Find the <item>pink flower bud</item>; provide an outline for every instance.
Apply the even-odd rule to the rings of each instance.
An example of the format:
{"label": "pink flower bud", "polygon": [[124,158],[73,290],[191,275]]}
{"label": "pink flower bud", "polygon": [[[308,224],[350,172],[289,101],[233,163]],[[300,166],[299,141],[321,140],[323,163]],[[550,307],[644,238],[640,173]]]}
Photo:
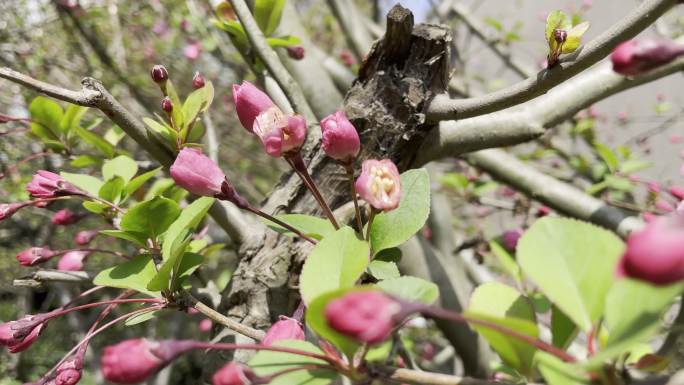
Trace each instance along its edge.
{"label": "pink flower bud", "polygon": [[202,51],[202,44],[199,42],[192,42],[190,43],[184,47],[183,52],[184,56],[188,59],[192,61],[196,60],[198,58]]}
{"label": "pink flower bud", "polygon": [[255,119],[259,115],[275,105],[271,99],[263,92],[251,83],[247,81],[243,81],[241,85],[233,84],[233,98],[238,117],[244,128],[253,133],[253,127]]}
{"label": "pink flower bud", "polygon": [[627,240],[627,248],[618,265],[617,272],[619,276],[625,276],[646,281],[658,285],[667,285],[684,279],[684,218],[676,215],[668,217],[660,217],[647,224],[645,228],[630,235]]}
{"label": "pink flower bud", "polygon": [[521,229],[516,229],[512,230],[505,231],[502,235],[502,241],[505,247],[510,251],[515,251],[517,247],[518,242],[523,233]]}
{"label": "pink flower bud", "polygon": [[349,293],[328,303],[324,310],[324,314],[331,328],[342,334],[368,344],[377,344],[387,339],[390,335],[401,311],[401,305],[387,296],[377,291],[361,291]]}
{"label": "pink flower bud", "polygon": [[297,153],[305,141],[307,132],[306,123],[303,117],[298,115],[292,116],[286,116],[277,106],[273,106],[258,115],[253,124],[253,133],[259,137],[267,154],[274,157],[279,157],[288,153]]}
{"label": "pink flower bud", "polygon": [[322,134],[322,147],[326,154],[332,158],[344,162],[348,162],[356,158],[360,150],[360,141],[359,136],[355,128],[348,119],[344,111],[338,110],[337,112],[324,118],[320,123]]}
{"label": "pink flower bud", "polygon": [[83,246],[89,244],[93,239],[99,235],[99,232],[95,230],[86,230],[78,232],[75,236],[74,241],[77,245]]}
{"label": "pink flower bud", "polygon": [[668,40],[648,39],[643,39],[639,40],[630,40],[622,43],[616,47],[611,56],[614,71],[625,76],[635,76],[653,69],[668,63],[684,53],[684,47]]}
{"label": "pink flower bud", "polygon": [[84,193],[75,186],[65,180],[60,176],[51,172],[43,170],[39,170],[33,177],[31,181],[27,185],[27,191],[33,196],[39,198],[50,198],[69,195],[83,195]]}
{"label": "pink flower bud", "polygon": [[251,369],[243,365],[232,362],[230,362],[217,371],[212,378],[212,385],[247,385],[263,383],[254,373]]}
{"label": "pink flower bud", "polygon": [[647,182],[647,188],[650,193],[657,194],[661,191],[661,187],[659,183],[654,181],[650,181],[652,182]]}
{"label": "pink flower bud", "polygon": [[683,187],[674,186],[669,189],[670,194],[680,200],[684,200],[684,187]]}
{"label": "pink flower bud", "polygon": [[655,203],[655,207],[659,210],[665,212],[670,212],[674,210],[674,207],[668,202],[664,200],[660,199],[658,199]]}
{"label": "pink flower bud", "polygon": [[199,331],[204,332],[210,332],[213,326],[213,323],[211,319],[206,318],[202,320],[201,320],[198,326]]}
{"label": "pink flower bud", "polygon": [[165,112],[170,113],[172,112],[174,107],[172,102],[170,98],[167,96],[163,98],[161,102],[161,107]]}
{"label": "pink flower bud", "polygon": [[281,316],[279,321],[273,324],[268,330],[265,337],[262,339],[261,344],[268,346],[273,345],[275,342],[283,340],[305,340],[305,334],[300,322],[292,318]]}
{"label": "pink flower bud", "polygon": [[548,215],[551,213],[551,209],[547,206],[540,206],[537,211],[536,214],[537,217],[543,217]]}
{"label": "pink flower bud", "polygon": [[5,346],[12,353],[17,353],[28,349],[39,337],[45,325],[44,316],[35,316],[29,315],[18,320],[0,324],[0,345]]}
{"label": "pink flower bud", "polygon": [[288,46],[287,48],[286,46],[287,52],[289,57],[295,60],[301,60],[303,59],[305,55],[305,51],[304,47],[300,46]]}
{"label": "pink flower bud", "polygon": [[[55,385],[74,385],[79,382],[82,375],[83,359],[80,354],[76,354],[76,355],[70,358],[61,364],[56,370]],[[83,354],[86,352],[83,350]]]}
{"label": "pink flower bud", "polygon": [[155,65],[152,69],[150,73],[152,79],[157,83],[162,83],[167,81],[169,76],[168,73],[167,69],[162,65]]}
{"label": "pink flower bud", "polygon": [[76,223],[81,220],[83,216],[75,213],[70,210],[65,208],[56,212],[51,219],[52,224],[66,226]]}
{"label": "pink flower bud", "polygon": [[59,260],[57,266],[57,270],[64,271],[82,271],[85,259],[90,253],[86,251],[78,251],[76,250],[65,253]]}
{"label": "pink flower bud", "polygon": [[196,195],[213,197],[221,193],[221,189],[222,185],[226,179],[225,175],[216,163],[215,163],[198,149],[187,147],[181,150],[170,169],[170,173],[177,185]]}
{"label": "pink flower bud", "polygon": [[0,204],[0,221],[4,220],[9,218],[22,208],[26,206],[26,204],[22,203],[3,203],[5,204]]}
{"label": "pink flower bud", "polygon": [[195,72],[195,73],[192,80],[192,85],[194,89],[199,89],[204,87],[205,85],[205,79],[203,75],[199,72]]}
{"label": "pink flower bud", "polygon": [[669,143],[674,144],[681,143],[684,138],[682,135],[677,134],[673,134],[668,138]]}
{"label": "pink flower bud", "polygon": [[378,160],[370,159],[363,162],[362,167],[362,171],[355,183],[355,188],[360,197],[367,202],[374,208],[380,210],[389,211],[395,209],[399,204],[401,196],[401,182],[399,173],[394,163],[388,159]]}
{"label": "pink flower bud", "polygon": [[186,351],[192,349],[192,341],[175,341],[171,340],[155,342],[142,338],[126,340],[114,345],[105,347],[101,359],[101,368],[104,378],[111,382],[122,384],[133,384],[144,381]]}
{"label": "pink flower bud", "polygon": [[34,266],[45,262],[52,258],[56,254],[47,247],[31,247],[19,253],[16,258],[22,266]]}
{"label": "pink flower bud", "polygon": [[340,52],[339,56],[343,63],[348,66],[351,67],[357,62],[351,53],[352,52],[346,51],[348,50],[344,50]]}

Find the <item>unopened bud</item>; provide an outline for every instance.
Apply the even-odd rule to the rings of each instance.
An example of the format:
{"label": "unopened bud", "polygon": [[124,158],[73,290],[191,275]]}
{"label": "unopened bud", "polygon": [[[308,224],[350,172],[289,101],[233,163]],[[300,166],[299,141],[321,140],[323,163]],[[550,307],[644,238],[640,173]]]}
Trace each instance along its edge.
{"label": "unopened bud", "polygon": [[166,68],[162,65],[156,65],[152,68],[151,72],[151,76],[153,80],[157,83],[162,83],[167,81],[168,79],[168,72]]}
{"label": "unopened bud", "polygon": [[301,60],[303,59],[305,55],[305,51],[304,47],[300,46],[288,46],[287,48],[286,46],[287,52],[289,57],[295,60]]}
{"label": "unopened bud", "polygon": [[373,291],[359,291],[349,293],[328,303],[324,311],[325,318],[332,329],[342,334],[364,343],[375,344],[382,342],[388,338],[402,314],[402,308],[401,304],[381,292]]}
{"label": "unopened bud", "polygon": [[204,76],[200,73],[196,72],[193,78],[192,82],[193,88],[197,89],[202,88],[205,86],[205,80]]}
{"label": "unopened bud", "polygon": [[567,31],[560,29],[555,29],[553,32],[555,41],[559,44],[560,44],[564,43],[567,39]]}
{"label": "unopened bud", "polygon": [[170,98],[168,97],[164,97],[162,100],[161,104],[161,108],[166,112],[169,113],[173,111],[173,104]]}

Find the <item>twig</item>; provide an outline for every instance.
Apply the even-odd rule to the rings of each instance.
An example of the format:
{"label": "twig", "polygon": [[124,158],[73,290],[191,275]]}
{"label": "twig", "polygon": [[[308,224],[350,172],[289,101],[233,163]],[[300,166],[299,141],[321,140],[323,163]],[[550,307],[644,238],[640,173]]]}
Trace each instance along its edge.
{"label": "twig", "polygon": [[33,271],[29,276],[22,278],[13,280],[13,286],[18,287],[27,287],[34,288],[42,286],[46,282],[78,283],[90,283],[93,277],[84,271],[75,271],[69,272],[47,269],[40,270]]}
{"label": "twig", "polygon": [[188,293],[186,297],[191,306],[204,315],[216,322],[236,332],[251,338],[257,341],[259,341],[264,338],[265,334],[264,332],[242,324],[221,314],[203,303]]}
{"label": "twig", "polygon": [[428,119],[434,122],[447,119],[461,119],[489,113],[513,106],[540,96],[552,88],[595,64],[609,54],[619,43],[632,38],[652,24],[652,23],[680,1],[674,0],[648,0],[643,2],[629,14],[603,33],[588,43],[570,58],[561,61],[551,69],[544,70],[534,76],[513,85],[502,90],[478,97],[463,99],[450,99],[448,95],[440,95],[433,100],[428,109]]}
{"label": "twig", "polygon": [[332,11],[344,34],[349,45],[354,52],[358,60],[362,60],[371,48],[372,42],[370,35],[363,22],[363,16],[359,15],[359,11],[354,4],[351,4],[349,0],[328,0],[328,4]]}
{"label": "twig", "polygon": [[302,90],[299,85],[284,66],[274,51],[268,44],[264,35],[256,22],[244,0],[229,0],[237,16],[244,28],[248,38],[256,54],[264,63],[266,67],[286,94],[296,111],[300,113],[305,117],[307,121],[316,121],[316,117],[308,103]]}
{"label": "twig", "polygon": [[559,181],[539,171],[517,159],[516,157],[498,149],[491,149],[476,152],[468,155],[467,160],[477,167],[487,172],[493,177],[501,181],[565,214],[603,226],[614,231],[623,237],[644,225],[640,220],[606,204],[602,201],[587,194],[573,186]]}

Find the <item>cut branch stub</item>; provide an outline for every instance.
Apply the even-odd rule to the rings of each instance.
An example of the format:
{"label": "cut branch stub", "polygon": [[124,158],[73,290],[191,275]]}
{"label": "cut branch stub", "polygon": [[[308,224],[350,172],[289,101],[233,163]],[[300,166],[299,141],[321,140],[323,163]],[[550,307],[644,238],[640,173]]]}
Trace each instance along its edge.
{"label": "cut branch stub", "polygon": [[375,43],[359,72],[359,77],[347,94],[345,101],[345,109],[348,115],[361,134],[363,149],[361,158],[374,157],[391,157],[403,170],[414,156],[413,151],[422,140],[425,132],[430,128],[425,122],[425,110],[434,95],[444,92],[447,88],[451,38],[450,31],[443,26],[424,24],[413,27],[413,16],[410,11],[397,4],[387,15],[387,31],[384,37]]}

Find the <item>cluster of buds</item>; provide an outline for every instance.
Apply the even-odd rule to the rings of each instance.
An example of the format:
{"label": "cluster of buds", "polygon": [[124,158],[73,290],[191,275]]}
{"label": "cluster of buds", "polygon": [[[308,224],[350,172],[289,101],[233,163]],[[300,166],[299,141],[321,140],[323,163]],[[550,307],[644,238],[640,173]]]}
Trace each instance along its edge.
{"label": "cluster of buds", "polygon": [[618,276],[624,276],[649,282],[656,285],[668,285],[684,279],[684,216],[677,213],[673,215],[658,217],[647,223],[644,229],[634,232],[628,237],[626,250],[618,265],[617,272]]}
{"label": "cluster of buds", "polygon": [[629,76],[635,76],[651,70],[668,63],[680,56],[684,54],[684,46],[678,44],[670,40],[656,39],[641,39],[637,40],[629,40],[620,44],[616,47],[611,55],[611,59],[614,71],[622,75]]}

